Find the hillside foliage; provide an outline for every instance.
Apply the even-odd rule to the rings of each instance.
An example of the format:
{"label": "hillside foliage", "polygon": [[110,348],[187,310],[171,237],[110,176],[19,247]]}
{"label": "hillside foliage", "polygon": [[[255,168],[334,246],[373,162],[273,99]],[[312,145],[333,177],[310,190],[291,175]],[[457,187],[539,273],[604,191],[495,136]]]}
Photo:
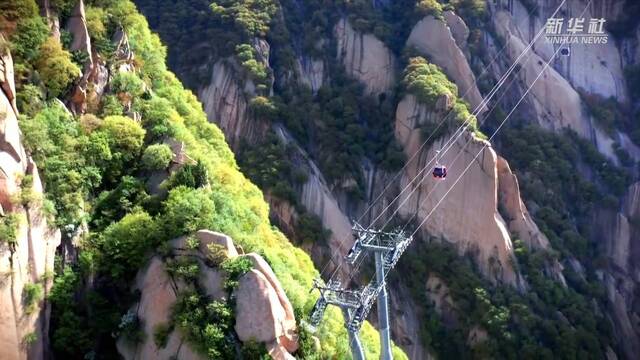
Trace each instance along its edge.
{"label": "hillside foliage", "polygon": [[[116,59],[110,40],[121,25],[124,29],[136,59],[133,71],[115,73],[99,103],[84,116],[73,116],[55,98],[66,98],[80,73],[79,60],[68,49],[68,36],[63,34],[62,43],[50,38],[33,0],[21,0],[10,12],[2,13],[28,30],[13,33],[9,40],[10,49],[15,49],[21,126],[25,145],[40,167],[48,201],[53,203],[55,223],[63,232],[63,242],[80,234],[77,264],[57,262],[54,284],[50,297],[53,306],[51,329],[52,345],[56,355],[65,358],[117,358],[114,335],[137,343],[147,335],[162,340],[168,330],[163,328],[153,334],[142,334],[137,316],[128,309],[140,296],[130,291],[131,281],[142,265],[154,254],[161,252],[171,238],[205,228],[229,234],[246,252],[260,252],[271,265],[298,314],[308,314],[317,296],[308,292],[313,278],[318,276],[309,256],[294,246],[269,223],[268,210],[260,190],[242,175],[221,131],[208,122],[199,102],[165,66],[166,48],[149,29],[145,19],[129,0],[87,1],[88,30],[97,50],[113,71]],[[219,339],[234,331],[228,323],[228,305],[211,303],[205,298],[194,298],[185,293],[175,312],[176,327],[201,353],[217,359],[217,351],[227,352]],[[168,148],[161,143],[170,138],[184,142],[187,156],[195,162],[184,166],[166,181],[166,194],[153,194],[146,185],[151,172],[165,169],[171,160]],[[319,335],[323,351],[328,357],[345,358],[349,352],[340,312],[330,311]],[[218,21],[228,22],[231,16],[243,28],[259,33],[267,19],[245,16],[248,10],[221,3],[211,11],[207,3],[206,10]],[[368,323],[362,331],[368,353],[374,358],[379,348],[376,332]],[[65,21],[75,1],[57,1],[53,3]],[[177,264],[173,272],[188,276],[195,271],[193,266]],[[129,107],[143,118],[138,122],[124,114]],[[252,344],[242,351],[252,355],[263,351]],[[206,304],[207,314],[196,316],[201,303]],[[2,231],[11,234],[11,224],[2,223]],[[88,278],[94,279],[95,287],[86,288]],[[252,66],[251,57],[246,53],[247,68]],[[28,299],[38,299],[35,292]],[[396,349],[399,359],[404,355]]]}

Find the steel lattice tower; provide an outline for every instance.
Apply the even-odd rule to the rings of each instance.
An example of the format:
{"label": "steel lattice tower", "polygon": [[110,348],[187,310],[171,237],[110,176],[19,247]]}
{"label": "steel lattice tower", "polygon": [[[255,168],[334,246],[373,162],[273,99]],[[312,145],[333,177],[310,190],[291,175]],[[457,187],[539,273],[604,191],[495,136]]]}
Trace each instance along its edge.
{"label": "steel lattice tower", "polygon": [[339,281],[331,280],[324,286],[320,279],[314,280],[313,289],[320,290],[320,296],[315,305],[310,317],[311,324],[316,328],[320,323],[327,305],[334,305],[340,307],[345,319],[345,326],[349,334],[351,351],[355,360],[364,360],[364,353],[358,335],[360,329],[375,302],[377,301],[379,328],[381,343],[381,360],[392,360],[387,296],[385,280],[388,273],[396,264],[402,254],[411,242],[412,237],[408,237],[402,232],[384,232],[376,230],[366,229],[357,223],[354,223],[353,230],[355,241],[345,258],[346,262],[352,265],[368,252],[374,253],[376,272],[376,278],[364,287],[357,290],[344,289]]}

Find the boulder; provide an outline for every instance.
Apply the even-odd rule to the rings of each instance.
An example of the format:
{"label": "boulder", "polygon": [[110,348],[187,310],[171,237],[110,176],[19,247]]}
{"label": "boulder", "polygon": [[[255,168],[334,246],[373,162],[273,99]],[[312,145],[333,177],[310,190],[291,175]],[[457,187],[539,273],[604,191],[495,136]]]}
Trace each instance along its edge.
{"label": "boulder", "polygon": [[[274,359],[293,359],[290,353],[296,351],[298,347],[296,331],[296,323],[292,307],[281,285],[269,265],[260,255],[249,253],[248,257],[255,267],[240,278],[238,286],[234,293],[236,300],[236,321],[235,328],[241,341],[256,341],[263,342]],[[191,287],[177,278],[172,278],[168,275],[165,262],[158,256],[154,256],[145,267],[138,272],[134,286],[141,294],[140,301],[131,307],[141,322],[146,338],[139,344],[134,345],[121,338],[117,342],[118,351],[126,359],[166,359],[175,356],[179,359],[205,359],[197,353],[185,342],[179,331],[174,331],[169,334],[166,346],[161,349],[156,345],[152,335],[157,327],[169,323],[173,307],[179,294]],[[172,255],[178,257],[184,256],[191,257],[195,256],[200,266],[199,285],[212,300],[224,300],[229,298],[224,288],[225,275],[204,260],[208,251],[207,244],[218,244],[224,246],[232,257],[238,256],[231,238],[223,234],[207,230],[199,230],[195,237],[201,241],[197,250],[186,250],[186,236],[178,238],[170,242]]]}
{"label": "boulder", "polygon": [[396,68],[396,61],[394,56],[384,43],[371,34],[364,34],[355,30],[346,18],[342,18],[336,25],[334,29],[334,34],[337,41],[337,48],[338,60],[342,62],[348,74],[364,84],[367,93],[375,95],[390,92],[395,85],[396,78],[395,74]]}
{"label": "boulder", "polygon": [[269,355],[275,360],[295,360],[295,357],[294,357],[281,345],[274,341],[275,342],[268,343],[266,346]]}
{"label": "boulder", "polygon": [[158,257],[153,257],[146,268],[140,271],[136,278],[135,286],[140,292],[141,296],[138,304],[134,308],[142,324],[144,333],[148,335],[146,340],[137,346],[132,346],[123,339],[117,341],[117,349],[125,359],[134,359],[169,358],[176,353],[182,342],[179,336],[170,336],[167,342],[167,346],[163,348],[158,348],[152,338],[155,328],[160,325],[168,324],[177,295],[176,285],[167,274],[164,262]]}
{"label": "boulder", "polygon": [[[209,251],[207,245],[212,244],[220,245],[224,247],[229,258],[233,258],[238,256],[238,253],[233,243],[232,239],[228,236],[224,234],[207,230],[200,230],[196,233],[196,237],[200,240],[199,251],[203,253],[208,253]],[[260,256],[260,260],[264,261]]]}
{"label": "boulder", "polygon": [[235,329],[240,340],[244,342],[249,341],[256,341],[266,343],[270,343],[278,339],[285,334],[285,330],[286,315],[285,310],[279,300],[278,295],[265,275],[260,271],[252,268],[249,272],[241,277],[237,289],[235,290],[236,306],[236,320]]}
{"label": "boulder", "polygon": [[199,281],[200,284],[203,288],[206,294],[214,300],[223,300],[228,298],[228,294],[224,289],[224,282],[225,278],[223,274],[219,271],[206,267],[203,261],[199,260],[200,266],[203,271],[200,272]]}
{"label": "boulder", "polygon": [[251,253],[246,255],[252,262],[255,269],[261,272],[269,283],[271,287],[275,292],[278,298],[279,304],[281,305],[284,312],[284,318],[282,319],[283,329],[283,333],[278,337],[278,341],[283,344],[286,349],[290,352],[294,352],[298,347],[296,329],[296,322],[293,307],[288,299],[284,290],[276,276],[267,262],[259,255],[254,253]]}
{"label": "boulder", "polygon": [[[154,256],[145,267],[138,272],[134,285],[135,289],[141,293],[140,301],[132,306],[130,311],[134,311],[143,327],[142,329],[146,336],[142,342],[134,345],[120,337],[116,344],[119,352],[126,360],[139,359],[168,359],[174,356],[179,359],[192,360],[199,360],[205,358],[194,351],[184,340],[179,331],[173,331],[168,335],[166,347],[158,347],[152,337],[157,326],[169,324],[173,307],[179,294],[190,287],[179,279],[172,279],[167,272],[166,263],[158,256]],[[206,294],[214,300],[221,300],[228,297],[223,287],[223,276],[218,270],[209,267],[199,259],[201,269],[199,281]],[[174,255],[181,256],[179,251],[180,241],[173,241],[173,247]]]}
{"label": "boulder", "polygon": [[270,351],[277,355],[274,359],[279,358],[288,359],[289,353],[295,352],[298,348],[298,340],[296,332],[296,322],[292,306],[287,297],[279,281],[266,261],[258,254],[253,253],[246,255],[252,262],[254,267],[250,272],[241,277],[238,287],[235,292],[236,300],[236,323],[235,328],[240,340],[245,341],[250,340],[264,342],[267,346],[272,345]]}

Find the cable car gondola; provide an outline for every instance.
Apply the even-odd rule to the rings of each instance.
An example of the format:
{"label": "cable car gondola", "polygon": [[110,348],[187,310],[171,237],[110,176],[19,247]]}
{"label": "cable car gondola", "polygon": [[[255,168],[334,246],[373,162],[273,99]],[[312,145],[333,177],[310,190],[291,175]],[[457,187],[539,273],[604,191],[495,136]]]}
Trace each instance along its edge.
{"label": "cable car gondola", "polygon": [[433,170],[432,174],[435,179],[443,180],[446,178],[447,174],[447,170],[446,166],[445,166],[440,163],[440,158],[439,160],[441,150],[437,150],[435,160],[436,158],[436,164]]}
{"label": "cable car gondola", "polygon": [[432,174],[435,179],[443,180],[446,178],[447,174],[447,169],[445,166],[437,164],[434,168]]}

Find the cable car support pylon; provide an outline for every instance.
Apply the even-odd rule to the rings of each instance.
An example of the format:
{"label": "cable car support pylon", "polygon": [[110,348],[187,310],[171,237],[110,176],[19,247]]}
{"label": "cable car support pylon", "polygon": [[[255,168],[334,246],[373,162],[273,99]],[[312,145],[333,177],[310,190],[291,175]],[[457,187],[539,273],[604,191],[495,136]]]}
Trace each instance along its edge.
{"label": "cable car support pylon", "polygon": [[389,271],[394,268],[397,262],[412,240],[412,236],[406,237],[403,231],[389,232],[383,232],[378,230],[366,229],[356,222],[352,228],[355,239],[353,246],[345,257],[346,262],[353,265],[369,252],[373,252],[376,266],[376,278],[364,287],[358,290],[346,290],[338,280],[330,280],[325,286],[320,278],[314,281],[313,288],[320,290],[320,296],[315,305],[310,317],[311,326],[317,327],[320,323],[327,305],[337,306],[342,310],[345,321],[345,326],[348,331],[352,355],[355,360],[364,360],[364,352],[358,336],[361,327],[373,305],[377,301],[379,328],[382,360],[392,360],[387,294],[385,280]]}

